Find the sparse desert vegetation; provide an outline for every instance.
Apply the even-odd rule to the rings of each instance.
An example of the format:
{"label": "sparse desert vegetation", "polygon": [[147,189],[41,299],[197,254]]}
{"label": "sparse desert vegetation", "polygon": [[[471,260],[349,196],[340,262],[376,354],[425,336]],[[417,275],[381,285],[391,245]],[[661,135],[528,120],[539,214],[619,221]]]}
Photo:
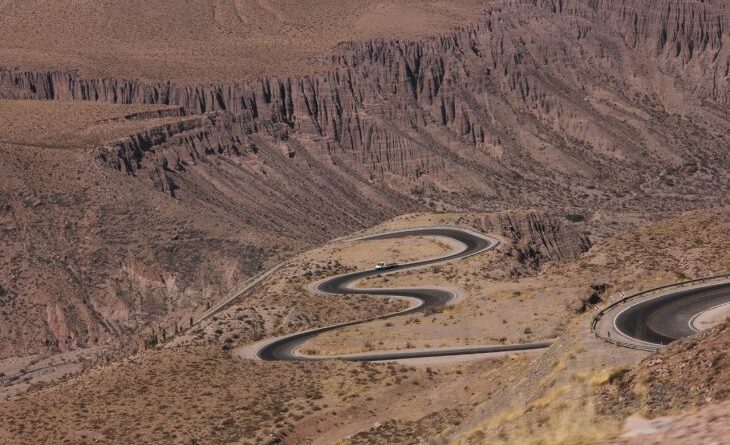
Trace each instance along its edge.
{"label": "sparse desert vegetation", "polygon": [[[647,353],[622,350],[593,337],[588,330],[591,311],[582,312],[580,299],[603,273],[594,259],[623,254],[627,287],[658,282],[654,277],[676,278],[682,267],[670,253],[696,241],[696,227],[713,228],[703,235],[716,241],[704,244],[697,257],[718,259],[693,272],[707,275],[727,266],[720,261],[719,250],[730,244],[725,229],[727,209],[715,209],[645,226],[637,231],[597,242],[589,251],[569,259],[548,261],[538,269],[524,269],[517,278],[506,275],[488,282],[498,290],[486,300],[469,285],[454,306],[438,312],[400,317],[325,336],[305,346],[308,353],[323,353],[322,344],[351,344],[350,338],[359,338],[361,348],[381,350],[395,344],[405,348],[440,346],[428,336],[434,325],[442,325],[443,344],[461,344],[461,332],[476,333],[478,320],[520,337],[542,338],[543,319],[522,327],[520,319],[489,313],[485,308],[512,305],[526,309],[537,294],[564,296],[555,306],[557,325],[547,332],[559,340],[544,353],[498,356],[489,360],[443,361],[415,365],[326,362],[279,363],[241,360],[235,350],[260,337],[391,311],[399,307],[382,299],[316,296],[307,287],[325,277],[372,265],[372,253],[360,256],[368,242],[338,242],[307,252],[266,280],[255,294],[246,296],[208,322],[139,355],[86,372],[63,383],[32,390],[1,404],[10,413],[0,430],[18,443],[57,441],[113,443],[121,439],[146,443],[189,443],[193,438],[201,443],[232,440],[244,443],[417,443],[427,437],[435,443],[515,443],[534,444],[585,443],[611,437],[619,432],[623,418],[634,412],[656,415],[679,412],[666,408],[708,403],[706,393],[718,402],[727,397],[720,385],[698,386],[697,393],[673,392],[674,383],[662,383],[669,370],[691,365],[702,377],[705,364],[719,372],[713,379],[721,385],[725,368],[717,334],[723,327],[641,361]],[[508,237],[499,250],[461,262],[407,274],[394,274],[388,285],[403,285],[412,282],[436,282],[447,273],[451,283],[465,283],[474,270],[516,261],[513,252],[525,239]],[[426,256],[445,249],[437,240],[414,239],[417,250]],[[399,241],[390,247],[374,241],[383,251],[414,256]],[[455,318],[474,319],[474,331],[462,331]],[[674,397],[663,399],[662,408],[652,407],[652,391]],[[278,308],[295,308],[307,317],[291,318]],[[601,292],[602,305],[618,290],[609,287]],[[501,340],[472,336],[463,343]],[[396,220],[372,231],[380,231],[401,223]],[[556,288],[570,279],[575,287]],[[639,272],[633,258],[648,268]],[[136,428],[123,428],[132,417]],[[471,215],[452,215],[466,222]],[[643,253],[657,261],[645,263]],[[433,216],[421,215],[422,222]]]}
{"label": "sparse desert vegetation", "polygon": [[[635,292],[730,271],[730,2],[669,0],[190,0],[142,1],[0,0],[0,444],[483,445],[613,445],[723,443],[730,434],[727,306],[708,307],[730,283],[662,295],[651,301],[622,300],[611,307],[637,329],[635,349],[620,347],[618,317],[606,316],[594,334],[591,322],[602,309]],[[461,246],[449,237],[416,236],[365,241],[355,237],[392,230],[445,225],[463,227],[501,241],[495,249],[431,267],[396,269],[391,264],[355,284],[361,288],[434,287],[426,310],[381,317],[414,307],[414,298],[320,293],[316,285],[334,276],[375,267],[376,262],[405,263],[444,256]],[[534,349],[471,354],[412,357],[430,349],[512,344]],[[321,356],[403,351],[395,362],[351,362]],[[308,341],[279,337],[347,322]],[[280,355],[266,355],[264,345],[278,344]]]}

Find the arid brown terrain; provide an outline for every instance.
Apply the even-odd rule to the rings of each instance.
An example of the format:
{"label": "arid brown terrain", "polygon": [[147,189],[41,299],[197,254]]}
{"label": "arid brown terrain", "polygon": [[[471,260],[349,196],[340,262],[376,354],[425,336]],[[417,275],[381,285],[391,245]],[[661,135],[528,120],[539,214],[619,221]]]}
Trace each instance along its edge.
{"label": "arid brown terrain", "polygon": [[302,74],[318,68],[316,59],[346,41],[378,39],[414,39],[450,29],[478,15],[486,2],[478,0],[362,0],[345,2],[332,0],[171,0],[162,3],[153,3],[137,0],[80,2],[65,0],[52,2],[4,0],[0,4],[0,26],[4,31],[4,43],[0,49],[1,63],[44,69],[51,67],[64,70],[78,70],[88,76],[210,83],[214,81],[235,82],[273,73]]}
{"label": "arid brown terrain", "polygon": [[[726,1],[634,0],[371,0],[354,2],[271,0],[115,1],[0,1],[0,349],[0,443],[496,443],[584,443],[615,438],[629,414],[685,416],[687,410],[727,399],[727,389],[677,394],[647,373],[653,360],[678,362],[661,376],[679,380],[694,360],[680,348],[723,349],[728,330],[720,328],[651,356],[606,345],[589,333],[591,312],[619,294],[728,271],[730,183],[730,6]],[[444,224],[468,227],[503,239],[498,248],[457,263],[370,279],[362,285],[413,286],[425,283],[461,289],[458,301],[442,310],[332,331],[307,344],[307,355],[556,340],[547,351],[478,361],[421,364],[261,363],[250,361],[250,344],[269,337],[404,309],[405,301],[357,297],[333,297],[312,292],[313,283],[339,273],[370,267],[384,256],[403,263],[449,251],[439,239],[357,244],[330,240],[353,233]],[[193,323],[252,277],[285,260],[290,262],[208,319]],[[711,367],[714,381],[728,377],[723,358]],[[716,406],[680,422],[707,422]],[[133,413],[136,427],[123,427]]]}
{"label": "arid brown terrain", "polygon": [[[654,355],[618,348],[593,337],[589,327],[593,312],[582,308],[597,284],[612,283],[598,298],[605,302],[620,291],[673,282],[681,275],[705,276],[728,270],[728,208],[693,213],[646,226],[638,231],[601,240],[586,253],[575,256],[582,249],[570,223],[553,220],[551,233],[563,252],[576,245],[576,253],[560,258],[555,248],[543,250],[542,271],[531,271],[515,254],[521,247],[551,239],[525,230],[550,220],[536,215],[510,217],[519,232],[498,251],[482,254],[471,261],[488,265],[486,270],[521,269],[518,276],[496,276],[482,279],[493,304],[485,306],[481,292],[470,291],[452,309],[419,317],[403,317],[384,329],[411,335],[410,326],[421,325],[425,337],[431,325],[451,320],[480,306],[505,312],[507,327],[525,336],[518,313],[508,309],[538,301],[546,314],[559,311],[562,322],[553,326],[557,343],[544,353],[451,363],[432,362],[422,365],[321,362],[309,363],[254,362],[237,358],[269,326],[278,327],[278,333],[294,332],[308,326],[335,322],[343,314],[356,319],[369,314],[345,309],[343,301],[320,302],[300,293],[302,284],[338,271],[336,264],[326,265],[329,250],[348,251],[348,244],[336,244],[312,251],[268,279],[259,292],[235,302],[228,310],[169,343],[56,384],[41,385],[0,405],[10,414],[0,424],[0,438],[13,443],[96,441],[100,443],[135,442],[190,443],[190,437],[202,443],[364,443],[418,443],[419,437],[434,437],[435,443],[587,443],[618,434],[624,417],[636,412],[648,415],[677,415],[685,408],[727,401],[727,361],[724,356],[727,328],[720,327]],[[456,343],[465,335],[479,335],[479,331],[462,330],[456,322],[444,330],[443,341]],[[451,266],[459,284],[473,278],[472,263]],[[428,222],[429,216],[413,216],[390,221],[384,228]],[[708,261],[685,264],[682,251],[691,250]],[[460,224],[483,225],[485,220],[462,214]],[[540,330],[541,323],[525,310],[529,326]],[[363,300],[354,306],[376,311],[377,305]],[[676,382],[684,378],[694,390],[683,391]],[[490,325],[492,314],[471,315]],[[434,215],[431,224],[444,224],[443,215]],[[487,220],[505,222],[505,215],[494,215]],[[688,368],[688,372],[673,374],[677,368]],[[135,426],[127,427],[131,415]],[[324,308],[336,304],[334,312]]]}

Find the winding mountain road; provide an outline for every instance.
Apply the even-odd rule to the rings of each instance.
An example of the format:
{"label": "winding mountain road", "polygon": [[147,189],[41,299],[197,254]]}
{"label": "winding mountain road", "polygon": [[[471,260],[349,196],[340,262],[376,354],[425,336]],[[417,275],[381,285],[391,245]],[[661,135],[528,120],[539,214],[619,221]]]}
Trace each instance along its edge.
{"label": "winding mountain road", "polygon": [[[256,358],[267,361],[288,360],[314,360],[337,359],[352,361],[378,361],[534,350],[549,347],[552,341],[507,345],[491,345],[468,347],[431,348],[419,350],[377,351],[367,353],[319,356],[304,355],[297,352],[302,345],[320,334],[349,326],[440,308],[450,303],[457,296],[450,290],[432,287],[416,288],[382,288],[370,289],[354,287],[357,282],[366,278],[460,260],[494,248],[500,242],[495,238],[458,227],[443,227],[402,230],[362,237],[355,240],[373,240],[392,239],[416,236],[433,236],[449,238],[464,247],[445,256],[401,265],[384,270],[365,270],[333,277],[318,284],[315,291],[335,295],[358,295],[400,297],[409,299],[417,303],[405,310],[369,319],[346,322],[270,339],[259,343],[255,352]],[[625,347],[654,351],[675,340],[686,337],[712,326],[717,321],[730,314],[730,275],[664,287],[631,296],[604,309],[594,319],[593,330],[600,338]]]}
{"label": "winding mountain road", "polygon": [[296,353],[304,343],[325,332],[349,326],[443,307],[455,298],[454,292],[444,289],[423,287],[419,288],[367,289],[353,287],[355,283],[366,278],[435,265],[463,259],[494,248],[500,242],[494,238],[464,229],[452,227],[403,230],[363,237],[357,240],[372,240],[393,239],[414,236],[435,236],[449,238],[464,246],[462,250],[445,256],[401,265],[384,270],[365,270],[334,277],[323,282],[316,286],[316,291],[336,295],[362,295],[404,297],[414,300],[417,304],[405,310],[365,320],[352,321],[296,333],[264,342],[256,352],[256,357],[265,361],[284,360],[311,360],[338,359],[352,361],[375,361],[490,353],[532,350],[544,348],[550,345],[550,341],[510,345],[496,345],[418,350],[391,351],[331,356],[307,356]]}
{"label": "winding mountain road", "polygon": [[724,317],[730,315],[730,283],[727,277],[719,277],[708,282],[684,283],[659,289],[655,292],[651,291],[645,296],[639,295],[630,297],[607,308],[599,314],[594,322],[594,331],[604,339],[623,346],[639,349],[655,350],[676,340],[687,337],[712,326]]}

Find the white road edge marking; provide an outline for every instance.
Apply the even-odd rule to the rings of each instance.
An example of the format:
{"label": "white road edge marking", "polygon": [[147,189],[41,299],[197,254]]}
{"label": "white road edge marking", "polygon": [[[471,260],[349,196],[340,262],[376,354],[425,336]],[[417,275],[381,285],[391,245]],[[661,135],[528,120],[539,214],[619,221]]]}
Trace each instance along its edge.
{"label": "white road edge marking", "polygon": [[721,307],[730,305],[730,302],[726,303],[723,303],[707,309],[703,311],[692,316],[688,322],[688,324],[689,328],[695,332],[699,332],[702,330],[698,328],[694,325],[694,321],[700,316],[707,312],[714,310]]}

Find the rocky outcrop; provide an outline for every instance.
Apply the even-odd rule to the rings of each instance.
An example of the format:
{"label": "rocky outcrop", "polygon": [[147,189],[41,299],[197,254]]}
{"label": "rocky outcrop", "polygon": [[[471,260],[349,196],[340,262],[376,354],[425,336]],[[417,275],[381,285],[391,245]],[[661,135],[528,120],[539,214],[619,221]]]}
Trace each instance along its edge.
{"label": "rocky outcrop", "polygon": [[[86,79],[73,72],[42,72],[0,68],[0,97],[177,105],[188,116],[203,116],[123,140],[111,164],[131,174],[149,162],[154,184],[169,193],[188,162],[194,162],[202,156],[235,154],[250,147],[249,136],[257,135],[279,145],[291,157],[305,150],[320,161],[335,163],[345,172],[438,205],[476,208],[539,204],[562,200],[567,192],[583,204],[596,205],[621,196],[625,188],[641,189],[657,172],[697,158],[713,159],[710,176],[723,178],[726,154],[718,148],[723,142],[698,119],[673,121],[667,117],[677,113],[707,113],[684,105],[705,101],[723,109],[729,102],[727,32],[722,26],[727,7],[723,2],[638,1],[518,0],[497,2],[475,23],[442,36],[416,41],[377,41],[343,44],[326,60],[327,72],[313,76],[263,78],[252,82],[222,85],[188,85],[109,78]],[[190,145],[173,155],[147,157],[157,146]],[[729,129],[727,111],[710,111],[713,126]],[[580,190],[586,182],[603,193]]]}
{"label": "rocky outcrop", "polygon": [[589,238],[581,233],[575,225],[562,216],[554,214],[518,211],[512,212],[490,214],[472,221],[472,224],[489,233],[498,233],[512,241],[511,249],[508,254],[514,256],[517,261],[532,269],[538,269],[545,263],[577,258],[581,254],[589,250],[592,244]]}
{"label": "rocky outcrop", "polygon": [[174,197],[177,186],[170,172],[186,172],[188,167],[197,163],[206,155],[215,154],[233,156],[241,156],[244,146],[250,150],[252,144],[245,135],[252,132],[244,125],[221,125],[221,121],[231,117],[210,114],[200,117],[193,117],[155,127],[109,143],[99,151],[98,155],[101,160],[119,170],[134,175],[146,172],[156,187]]}
{"label": "rocky outcrop", "polygon": [[658,63],[662,70],[683,83],[692,93],[694,97],[724,105],[730,104],[730,51],[727,45],[728,36],[727,18],[730,13],[730,5],[722,0],[711,0],[690,2],[671,0],[603,0],[587,2],[580,0],[544,0],[535,3],[552,12],[564,16],[584,18],[590,25],[584,32],[608,28],[619,33],[626,45]]}

